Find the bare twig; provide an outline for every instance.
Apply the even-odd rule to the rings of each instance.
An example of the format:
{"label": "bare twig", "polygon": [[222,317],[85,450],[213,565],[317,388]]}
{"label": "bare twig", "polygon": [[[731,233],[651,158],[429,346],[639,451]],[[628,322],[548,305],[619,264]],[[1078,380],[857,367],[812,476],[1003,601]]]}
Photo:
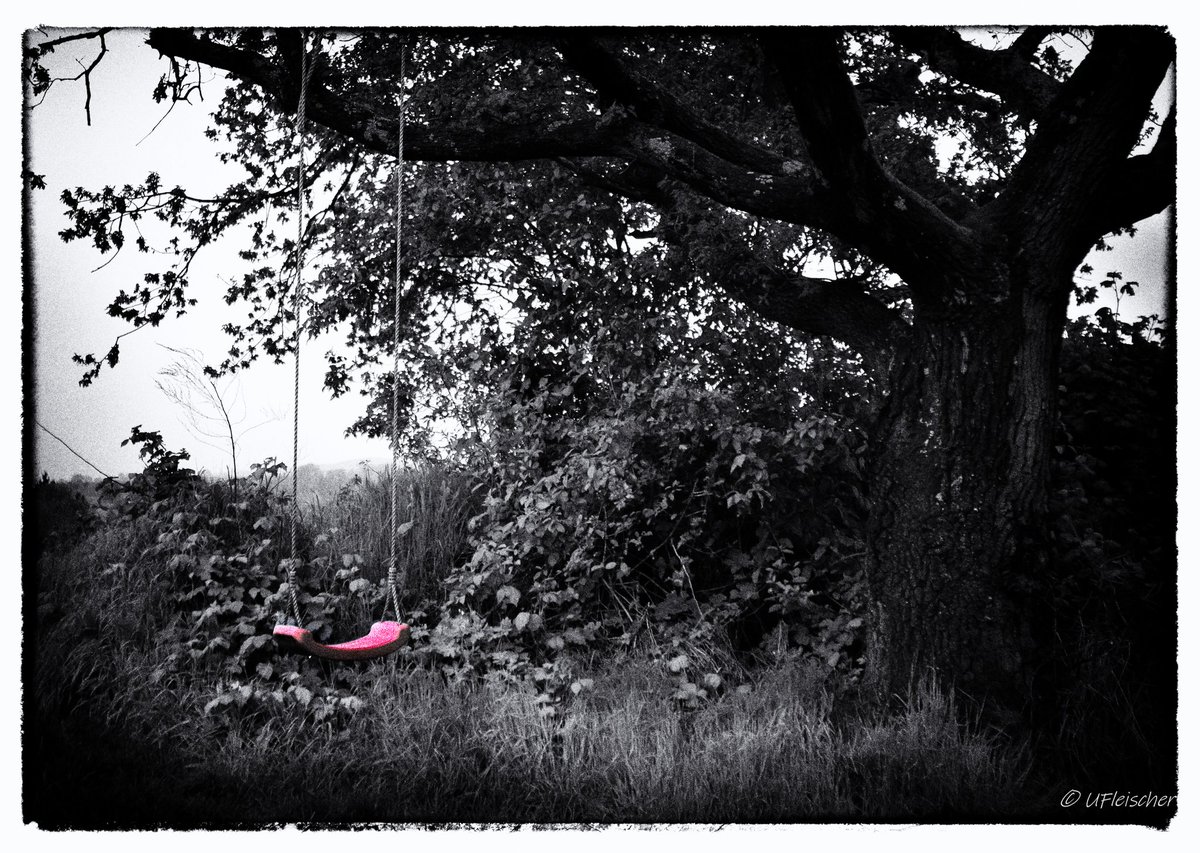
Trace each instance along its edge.
{"label": "bare twig", "polygon": [[107,474],[100,469],[76,451],[61,438],[35,419],[34,421],[36,425],[61,444],[71,453],[109,481],[116,482],[115,478]]}
{"label": "bare twig", "polygon": [[44,42],[35,47],[43,54],[51,52],[54,48],[62,44],[80,40],[96,38],[102,38],[113,29],[112,26],[75,34]]}
{"label": "bare twig", "polygon": [[158,128],[169,116],[178,102],[178,99],[173,99],[167,110],[152,127],[134,146],[137,147],[154,133]]}
{"label": "bare twig", "polygon": [[[76,63],[83,69],[73,77],[54,78],[51,82],[68,82],[83,79],[85,87],[85,111],[87,124],[91,127],[91,106],[92,98],[91,75],[108,51],[105,35],[109,30],[103,29],[93,33],[74,37],[67,37],[51,44],[61,43],[75,38],[92,37],[98,37],[100,45],[99,52],[88,65],[84,66],[82,60],[76,59]],[[46,51],[46,46],[40,46],[42,56]]]}

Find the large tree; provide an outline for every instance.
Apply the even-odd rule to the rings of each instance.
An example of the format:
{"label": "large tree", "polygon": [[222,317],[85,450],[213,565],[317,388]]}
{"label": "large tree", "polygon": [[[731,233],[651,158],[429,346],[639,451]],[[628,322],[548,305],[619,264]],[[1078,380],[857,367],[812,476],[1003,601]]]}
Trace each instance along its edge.
{"label": "large tree", "polygon": [[[321,132],[303,182],[330,205],[310,223],[308,240],[360,267],[323,276],[319,315],[348,323],[362,359],[330,364],[330,386],[338,389],[352,367],[368,370],[387,339],[388,197],[379,164],[396,155],[401,46],[408,50],[410,112],[405,128],[406,158],[421,162],[427,181],[407,265],[413,299],[455,289],[466,278],[530,281],[534,266],[637,236],[682,254],[706,284],[787,329],[834,339],[857,354],[881,390],[871,433],[868,577],[872,596],[869,682],[887,693],[904,693],[912,677],[932,669],[972,695],[1019,707],[1030,698],[1039,637],[1032,604],[1047,567],[1046,523],[1060,347],[1076,270],[1098,241],[1168,207],[1174,199],[1175,109],[1159,123],[1150,106],[1174,59],[1174,42],[1161,28],[1107,27],[1068,34],[1081,59],[1055,48],[1062,34],[1032,26],[1001,39],[931,27],[852,32],[820,28],[700,31],[604,30],[326,32],[153,29],[146,42],[170,61],[157,97],[186,98],[203,66],[222,69],[232,79],[215,119],[249,176],[218,198],[201,200],[151,179],[142,187],[67,194],[75,236],[90,236],[102,250],[121,246],[126,219],[153,213],[187,230],[177,267],[122,293],[111,310],[138,325],[187,308],[187,267],[193,251],[239,223],[249,223],[247,260],[292,248],[258,215],[294,191],[296,149],[287,128],[299,101],[303,55],[312,66],[306,116]],[[247,274],[226,296],[255,306],[226,367],[285,351],[286,279],[268,265]],[[584,231],[564,250],[528,223],[569,216],[577,206]],[[617,218],[585,215],[582,188],[620,199]],[[447,212],[447,185],[458,195],[460,213]],[[818,277],[806,260],[836,260]],[[1132,153],[1157,128],[1157,139],[1146,153]]]}

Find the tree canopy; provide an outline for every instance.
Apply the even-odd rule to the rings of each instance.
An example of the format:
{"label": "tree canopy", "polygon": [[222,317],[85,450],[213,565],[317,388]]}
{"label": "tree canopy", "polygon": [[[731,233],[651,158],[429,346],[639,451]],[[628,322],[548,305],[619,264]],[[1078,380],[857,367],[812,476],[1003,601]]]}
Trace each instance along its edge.
{"label": "tree canopy", "polygon": [[[1071,35],[1087,55],[1073,68],[1047,28],[1029,27],[987,48],[988,34],[911,27],[846,33],[825,29],[436,31],[152,30],[146,42],[169,60],[155,99],[188,99],[202,65],[223,69],[231,78],[209,135],[227,143],[222,159],[243,165],[247,176],[214,199],[199,199],[151,174],[141,186],[64,193],[73,224],[63,237],[90,239],[102,251],[120,249],[137,218],[154,215],[178,228],[173,267],[151,271],[114,300],[109,312],[135,324],[156,324],[189,305],[189,264],[195,251],[238,228],[249,270],[224,296],[251,309],[223,366],[282,354],[291,243],[283,227],[295,181],[296,141],[289,127],[298,105],[301,51],[317,63],[307,106],[315,152],[303,181],[322,205],[306,232],[326,260],[314,304],[313,331],[342,322],[359,359],[330,365],[329,387],[340,390],[349,374],[368,367],[382,339],[387,293],[391,161],[396,157],[400,45],[409,45],[407,157],[417,163],[405,232],[410,322],[419,303],[454,297],[477,302],[483,290],[575,281],[573,296],[618,264],[630,269],[645,248],[687,266],[689,278],[791,329],[834,338],[871,358],[904,342],[908,300],[933,308],[958,294],[977,299],[991,243],[1033,241],[1060,247],[1046,263],[1070,273],[1094,243],[1169,205],[1174,193],[1174,110],[1150,152],[1130,157],[1131,148],[1155,127],[1148,103],[1172,59],[1171,39],[1153,28],[1106,28]],[[36,91],[41,50],[32,46],[29,66]],[[105,360],[84,356],[90,378]],[[593,263],[581,278],[576,255]]]}

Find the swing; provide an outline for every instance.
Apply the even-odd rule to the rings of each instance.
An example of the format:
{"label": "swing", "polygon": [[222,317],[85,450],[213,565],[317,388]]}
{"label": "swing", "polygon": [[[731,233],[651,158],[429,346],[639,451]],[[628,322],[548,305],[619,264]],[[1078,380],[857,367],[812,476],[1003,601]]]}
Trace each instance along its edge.
{"label": "swing", "polygon": [[[294,342],[295,347],[292,482],[293,488],[291,522],[291,559],[285,561],[290,609],[294,624],[278,624],[273,631],[273,638],[281,651],[294,651],[333,661],[362,661],[389,655],[408,643],[410,638],[409,626],[401,622],[384,620],[374,623],[366,635],[346,642],[331,644],[319,643],[303,625],[297,592],[297,534],[299,518],[298,491],[299,380],[300,376],[301,298],[303,267],[304,193],[304,138],[307,92],[312,66],[308,61],[307,51],[303,51],[300,95],[297,116],[299,147],[296,283],[293,300],[296,328]],[[388,573],[388,597],[393,611],[400,616],[397,589],[397,547],[398,531],[396,509],[398,498],[397,473],[398,459],[399,343],[401,271],[401,237],[404,140],[405,74],[405,51],[402,45],[401,52],[397,179],[396,236],[392,396],[390,434],[392,451],[390,514],[391,549]]]}
{"label": "swing", "polygon": [[409,627],[405,624],[393,621],[381,621],[373,624],[368,634],[351,641],[328,645],[317,642],[309,630],[291,625],[277,625],[273,633],[276,643],[282,650],[299,651],[325,659],[343,661],[367,660],[388,655],[407,644],[409,637]]}

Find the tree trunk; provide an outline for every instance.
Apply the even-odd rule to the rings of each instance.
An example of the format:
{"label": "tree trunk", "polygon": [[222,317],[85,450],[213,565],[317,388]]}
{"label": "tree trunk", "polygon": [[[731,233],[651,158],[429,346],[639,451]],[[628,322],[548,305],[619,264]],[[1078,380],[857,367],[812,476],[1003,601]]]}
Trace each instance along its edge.
{"label": "tree trunk", "polygon": [[1007,714],[1024,710],[1031,696],[1033,651],[1030,598],[1046,556],[1044,532],[1056,398],[1057,364],[1066,305],[1063,287],[1034,287],[1028,282],[1000,281],[986,288],[997,298],[947,299],[950,304],[917,310],[911,347],[892,366],[886,400],[877,423],[871,474],[872,509],[868,571],[873,607],[866,684],[888,697],[905,699],[913,683],[930,674],[971,698]]}

